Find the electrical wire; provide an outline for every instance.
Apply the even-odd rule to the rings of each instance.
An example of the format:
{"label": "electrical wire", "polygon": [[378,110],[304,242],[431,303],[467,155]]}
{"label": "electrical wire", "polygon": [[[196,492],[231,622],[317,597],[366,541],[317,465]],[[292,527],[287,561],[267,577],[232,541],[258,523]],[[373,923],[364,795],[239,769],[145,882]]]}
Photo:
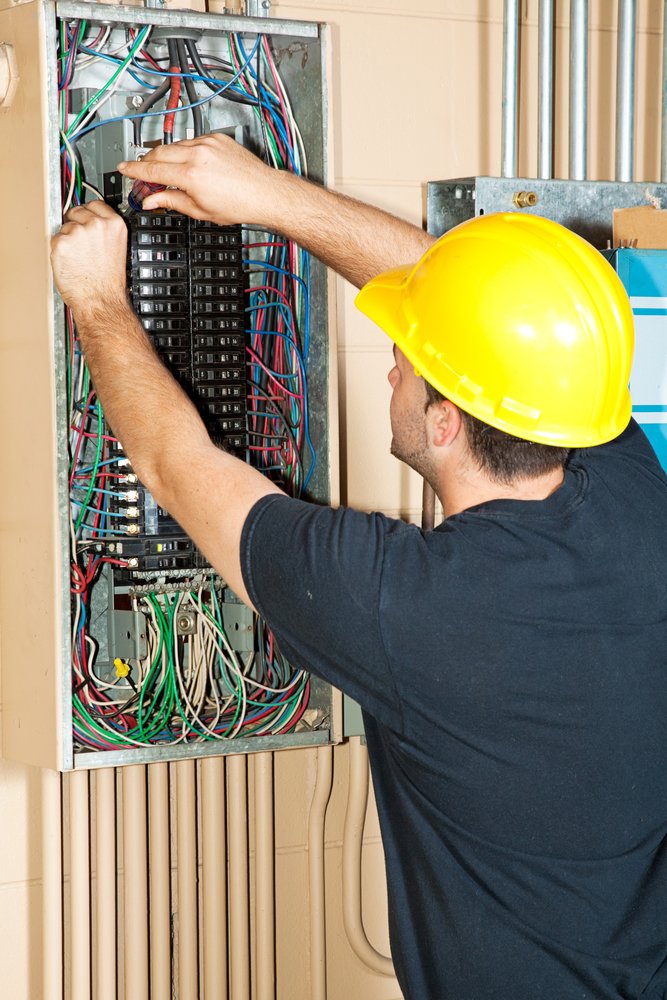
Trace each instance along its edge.
{"label": "electrical wire", "polygon": [[[298,725],[310,701],[309,675],[287,663],[267,626],[257,618],[246,644],[239,650],[226,623],[233,599],[216,573],[204,568],[136,576],[133,542],[145,536],[148,499],[106,423],[85,363],[70,312],[65,310],[66,375],[70,461],[73,734],[77,746],[98,751],[284,734]],[[261,35],[247,52],[240,35],[228,37],[228,59],[201,53],[193,40],[169,38],[167,59],[152,50],[150,25],[126,33],[121,45],[109,25],[97,28],[83,21],[60,22],[58,54],[63,210],[101,193],[86,180],[78,143],[85,135],[115,122],[132,122],[135,144],[141,146],[143,119],[162,116],[164,142],[173,138],[176,116],[189,112],[194,136],[204,133],[202,106],[220,100],[246,104],[257,118],[266,160],[280,170],[305,171],[303,143],[269,47]],[[249,460],[297,496],[307,485],[316,458],[308,428],[309,268],[307,255],[286,239],[245,231],[244,250],[247,287],[247,427]],[[132,611],[134,621],[123,656],[112,659],[96,633],[114,600]],[[73,112],[73,91],[93,65],[98,76],[106,66],[110,74],[98,88],[89,87],[80,110]],[[142,100],[135,112],[101,119],[102,107],[116,108],[127,88],[136,96],[138,85]]]}

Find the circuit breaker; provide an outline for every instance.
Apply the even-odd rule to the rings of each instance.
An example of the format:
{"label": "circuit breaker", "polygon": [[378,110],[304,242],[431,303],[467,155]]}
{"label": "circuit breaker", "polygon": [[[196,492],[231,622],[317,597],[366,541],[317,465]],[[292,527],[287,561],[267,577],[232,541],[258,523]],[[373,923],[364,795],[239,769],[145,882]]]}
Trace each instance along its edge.
{"label": "circuit breaker", "polygon": [[99,4],[29,2],[0,11],[0,42],[13,61],[12,86],[0,108],[3,213],[1,426],[3,463],[0,568],[0,649],[3,686],[3,753],[7,757],[60,770],[327,743],[338,738],[338,693],[287,661],[267,626],[243,606],[177,523],[146,491],[106,421],[83,358],[72,318],[53,291],[48,264],[48,239],[69,207],[100,197],[124,215],[128,230],[128,285],[134,309],[158,354],[196,406],[213,441],[258,468],[292,495],[327,503],[336,500],[334,354],[330,340],[328,280],[323,266],[287,239],[249,225],[220,227],[171,212],[143,210],[139,193],[116,171],[117,162],[141,157],[157,144],[211,133],[230,135],[274,167],[326,181],[326,32],[317,24]]}

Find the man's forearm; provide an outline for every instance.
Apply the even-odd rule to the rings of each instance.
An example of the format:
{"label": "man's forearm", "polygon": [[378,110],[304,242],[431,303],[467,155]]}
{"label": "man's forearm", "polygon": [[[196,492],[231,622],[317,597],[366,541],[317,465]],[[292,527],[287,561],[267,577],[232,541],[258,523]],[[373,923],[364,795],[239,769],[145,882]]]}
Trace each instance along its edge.
{"label": "man's forearm", "polygon": [[162,482],[169,478],[168,462],[176,461],[180,441],[191,451],[196,442],[207,440],[206,430],[194,406],[157,356],[147,336],[127,300],[118,300],[93,303],[88,308],[75,314],[77,329],[96,392],[102,403],[106,418],[115,436],[119,438],[136,474],[160,501],[164,501]]}
{"label": "man's forearm", "polygon": [[287,173],[281,173],[281,196],[276,201],[275,215],[271,228],[294,240],[358,288],[383,271],[417,261],[434,241],[434,237],[419,228],[384,211]]}

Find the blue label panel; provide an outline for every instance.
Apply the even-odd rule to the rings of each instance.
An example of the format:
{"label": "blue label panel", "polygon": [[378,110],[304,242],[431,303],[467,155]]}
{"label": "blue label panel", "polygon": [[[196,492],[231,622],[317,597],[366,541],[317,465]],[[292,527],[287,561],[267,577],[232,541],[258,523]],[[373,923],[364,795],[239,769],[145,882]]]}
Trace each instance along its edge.
{"label": "blue label panel", "polygon": [[641,423],[640,415],[638,413],[637,417],[642,428],[655,452],[657,457],[665,471],[667,471],[667,423]]}

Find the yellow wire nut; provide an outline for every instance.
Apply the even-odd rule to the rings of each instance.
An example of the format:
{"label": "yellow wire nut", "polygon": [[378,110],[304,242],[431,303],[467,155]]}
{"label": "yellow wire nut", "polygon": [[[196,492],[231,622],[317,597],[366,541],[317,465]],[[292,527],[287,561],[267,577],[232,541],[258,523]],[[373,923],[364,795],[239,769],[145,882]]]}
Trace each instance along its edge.
{"label": "yellow wire nut", "polygon": [[116,671],[116,676],[119,678],[124,678],[128,676],[130,672],[130,666],[126,662],[119,658],[115,658],[114,662],[114,666]]}

